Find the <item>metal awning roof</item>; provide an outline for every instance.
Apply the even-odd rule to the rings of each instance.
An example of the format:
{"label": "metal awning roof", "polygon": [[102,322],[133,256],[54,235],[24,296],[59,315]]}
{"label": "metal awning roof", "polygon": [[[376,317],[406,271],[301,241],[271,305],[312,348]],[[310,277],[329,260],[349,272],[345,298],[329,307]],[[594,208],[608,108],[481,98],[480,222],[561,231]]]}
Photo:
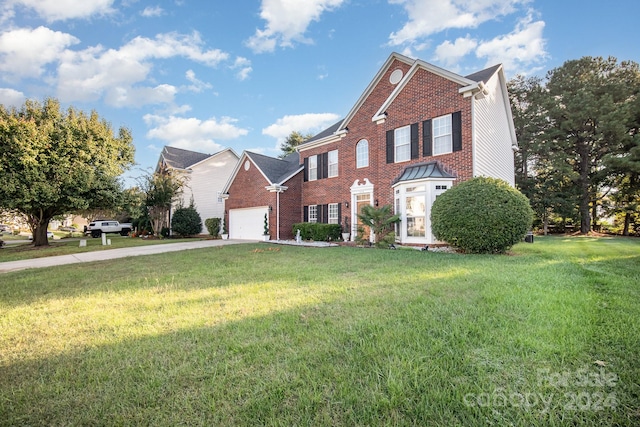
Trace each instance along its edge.
{"label": "metal awning roof", "polygon": [[457,177],[449,173],[438,161],[433,161],[426,163],[412,165],[405,168],[400,177],[395,180],[394,184],[405,181],[409,181],[433,178],[455,179]]}

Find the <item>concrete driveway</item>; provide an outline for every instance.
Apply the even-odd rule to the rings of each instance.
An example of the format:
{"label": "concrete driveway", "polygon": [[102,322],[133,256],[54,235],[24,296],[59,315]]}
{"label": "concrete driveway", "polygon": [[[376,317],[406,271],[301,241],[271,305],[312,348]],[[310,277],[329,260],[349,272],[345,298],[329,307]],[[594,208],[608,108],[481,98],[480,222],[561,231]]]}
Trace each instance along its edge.
{"label": "concrete driveway", "polygon": [[258,241],[238,240],[203,240],[202,241],[171,243],[166,243],[153,245],[94,251],[68,255],[55,256],[24,260],[4,262],[0,262],[0,273],[4,273],[8,272],[33,268],[39,268],[70,264],[99,261],[128,257],[154,254],[212,247],[235,244],[246,243],[253,243]]}

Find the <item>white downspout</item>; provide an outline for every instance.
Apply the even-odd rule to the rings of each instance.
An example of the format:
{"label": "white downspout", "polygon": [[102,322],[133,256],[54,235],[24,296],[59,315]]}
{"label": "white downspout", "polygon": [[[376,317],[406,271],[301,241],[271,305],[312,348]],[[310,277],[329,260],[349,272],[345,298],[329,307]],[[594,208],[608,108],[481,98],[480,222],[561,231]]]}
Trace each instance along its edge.
{"label": "white downspout", "polygon": [[277,199],[276,208],[276,222],[277,230],[276,240],[280,241],[280,191],[277,191],[276,194]]}

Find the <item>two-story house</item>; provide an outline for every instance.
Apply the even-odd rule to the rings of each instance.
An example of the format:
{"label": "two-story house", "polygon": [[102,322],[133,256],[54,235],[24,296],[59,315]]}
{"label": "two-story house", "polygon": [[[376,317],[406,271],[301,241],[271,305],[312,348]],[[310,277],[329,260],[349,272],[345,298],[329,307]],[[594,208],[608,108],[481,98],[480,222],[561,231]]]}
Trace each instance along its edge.
{"label": "two-story house", "polygon": [[181,199],[172,206],[171,213],[179,206],[188,207],[193,200],[196,209],[200,216],[203,224],[201,233],[208,233],[204,224],[205,220],[209,218],[220,218],[224,217],[225,204],[222,196],[224,187],[237,164],[239,157],[232,149],[228,148],[214,154],[206,154],[173,147],[165,146],[162,151],[156,169],[157,171],[161,167],[169,168],[184,179]]}
{"label": "two-story house", "polygon": [[[513,151],[517,145],[503,69],[498,65],[464,77],[422,61],[393,53],[383,65],[346,117],[298,147],[303,176],[299,203],[300,221],[349,224],[352,240],[358,225],[357,213],[364,204],[378,206],[391,205],[401,217],[396,239],[405,244],[425,244],[434,242],[430,224],[430,208],[436,197],[458,182],[477,176],[491,176],[514,184],[514,162]],[[277,217],[270,211],[270,221],[278,221]],[[236,192],[245,193],[249,190],[237,188]]]}

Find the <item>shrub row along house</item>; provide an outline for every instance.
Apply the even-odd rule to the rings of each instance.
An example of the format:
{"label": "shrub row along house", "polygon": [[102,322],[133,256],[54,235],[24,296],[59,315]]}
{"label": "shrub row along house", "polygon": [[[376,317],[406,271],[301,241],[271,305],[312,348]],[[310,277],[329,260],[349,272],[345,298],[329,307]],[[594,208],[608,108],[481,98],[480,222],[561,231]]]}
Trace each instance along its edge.
{"label": "shrub row along house", "polygon": [[[300,145],[297,151],[281,160],[245,151],[240,157],[221,191],[230,239],[262,239],[265,214],[271,239],[291,239],[293,223],[304,222],[340,223],[353,241],[358,224],[357,214],[363,205],[391,205],[402,218],[397,230],[397,241],[406,244],[426,244],[434,242],[430,224],[430,208],[436,197],[456,183],[478,176],[496,177],[514,185],[514,151],[517,145],[503,68],[498,65],[464,77],[422,61],[393,53],[383,65],[346,117]],[[207,198],[218,197],[209,186]]]}

